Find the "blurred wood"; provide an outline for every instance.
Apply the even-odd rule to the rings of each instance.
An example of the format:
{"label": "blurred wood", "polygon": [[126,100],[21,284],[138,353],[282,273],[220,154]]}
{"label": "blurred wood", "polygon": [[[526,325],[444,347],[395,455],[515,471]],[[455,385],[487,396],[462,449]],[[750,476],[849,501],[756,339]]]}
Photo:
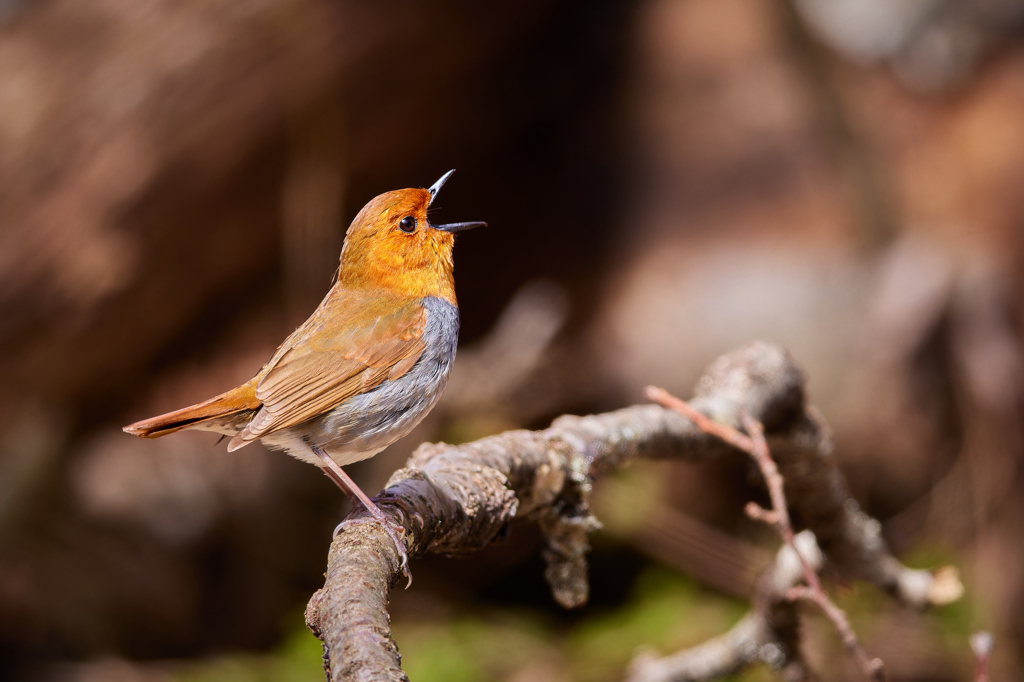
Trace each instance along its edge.
{"label": "blurred wood", "polygon": [[[464,156],[467,145],[499,144],[510,129],[497,125],[468,138],[455,133],[465,122],[465,98],[480,85],[477,70],[505,59],[514,39],[544,23],[548,0],[533,0],[503,12],[487,10],[463,17],[452,2],[425,7],[415,2],[375,3],[279,0],[244,5],[157,0],[144,6],[119,0],[88,4],[60,1],[25,7],[0,27],[0,142],[0,347],[0,383],[9,391],[28,391],[54,402],[78,404],[102,395],[108,412],[118,409],[148,369],[195,332],[277,296],[273,279],[283,269],[288,298],[297,306],[325,291],[331,268],[304,263],[337,260],[331,245],[340,247],[343,187],[367,198],[386,189],[378,180],[429,183],[440,170],[419,171],[447,140],[460,139],[445,155]],[[480,31],[452,21],[454,14]]]}
{"label": "blurred wood", "polygon": [[994,639],[991,634],[985,631],[978,631],[971,636],[970,641],[971,646],[976,658],[975,682],[989,682],[989,676],[988,671],[991,654],[995,644]]}
{"label": "blurred wood", "polygon": [[[136,4],[111,0],[88,4],[60,1],[27,8],[0,30],[0,82],[10,84],[0,120],[0,139],[6,140],[0,164],[0,279],[1,347],[20,358],[19,364],[0,363],[0,377],[59,399],[108,382],[96,376],[134,371],[203,304],[210,291],[233,291],[273,254],[273,233],[253,223],[244,240],[235,239],[233,222],[251,220],[244,209],[218,220],[216,205],[206,209],[214,215],[182,216],[181,198],[209,192],[246,158],[291,109],[301,107],[338,74],[339,68],[371,46],[377,34],[370,23],[355,31],[356,11],[349,5],[334,5],[316,0],[280,0],[241,6],[229,2]],[[69,341],[89,351],[68,356]],[[147,210],[153,202],[168,216],[154,216]],[[193,255],[197,249],[211,253],[205,263]],[[190,275],[185,285],[179,280],[183,269]],[[110,343],[126,336],[132,343]]]}
{"label": "blurred wood", "polygon": [[[673,478],[681,470],[707,487],[707,495],[723,498],[697,467],[674,467],[668,472],[662,467],[633,467],[623,476],[614,475],[602,478],[595,488],[592,505],[603,524],[603,532],[616,541],[628,543],[647,556],[682,573],[689,575],[702,584],[726,594],[746,599],[753,593],[757,577],[771,563],[773,555],[752,541],[720,530],[698,510],[682,511],[676,505],[692,501],[692,489],[681,490],[673,484]],[[723,506],[732,506],[733,499],[721,499]]]}
{"label": "blurred wood", "polygon": [[800,650],[799,622],[795,603],[786,595],[803,577],[802,566],[796,555],[798,551],[814,570],[820,570],[825,560],[810,531],[805,531],[796,536],[795,545],[784,545],[759,581],[753,609],[726,633],[705,642],[664,657],[659,657],[651,652],[641,652],[630,665],[625,682],[697,682],[717,679],[736,674],[753,665],[763,663],[782,670],[785,679],[794,682],[817,680],[804,660]]}
{"label": "blurred wood", "polygon": [[329,91],[293,122],[289,140],[289,157],[282,188],[281,211],[283,266],[289,322],[289,326],[301,324],[320,301],[331,284],[337,268],[346,228],[342,223],[342,204],[345,187],[344,157],[345,131],[340,93]]}

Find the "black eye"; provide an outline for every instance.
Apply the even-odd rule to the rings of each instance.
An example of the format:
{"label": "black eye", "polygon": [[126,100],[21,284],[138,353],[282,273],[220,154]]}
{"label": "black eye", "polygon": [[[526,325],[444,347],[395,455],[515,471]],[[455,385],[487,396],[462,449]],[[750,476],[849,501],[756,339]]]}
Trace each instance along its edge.
{"label": "black eye", "polygon": [[411,233],[415,231],[417,224],[417,219],[412,216],[406,216],[399,221],[399,226],[405,233]]}

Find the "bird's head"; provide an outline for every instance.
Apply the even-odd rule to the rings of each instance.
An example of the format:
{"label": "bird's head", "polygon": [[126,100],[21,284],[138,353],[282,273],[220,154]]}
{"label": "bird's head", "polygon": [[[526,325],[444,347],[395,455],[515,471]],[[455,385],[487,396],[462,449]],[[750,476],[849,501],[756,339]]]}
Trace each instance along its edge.
{"label": "bird's head", "polygon": [[444,183],[454,171],[448,171],[429,189],[401,189],[381,194],[366,204],[349,226],[342,252],[338,280],[343,286],[354,288],[381,288],[403,296],[416,297],[437,296],[455,303],[452,254],[455,232],[486,225],[481,222],[473,222],[432,225],[426,213]]}

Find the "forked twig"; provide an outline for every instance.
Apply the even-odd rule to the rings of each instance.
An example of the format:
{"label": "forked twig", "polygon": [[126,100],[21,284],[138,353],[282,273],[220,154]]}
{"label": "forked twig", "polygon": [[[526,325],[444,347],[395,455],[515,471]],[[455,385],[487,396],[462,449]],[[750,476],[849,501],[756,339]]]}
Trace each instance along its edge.
{"label": "forked twig", "polygon": [[796,546],[784,490],[784,480],[771,456],[761,423],[745,413],[740,414],[746,435],[731,427],[714,421],[663,389],[651,386],[644,393],[651,400],[692,420],[701,431],[717,437],[750,455],[758,465],[768,488],[772,505],[771,511],[764,509],[755,503],[749,503],[745,511],[750,517],[772,525],[800,560],[806,585],[792,588],[787,595],[791,600],[803,599],[815,603],[833,624],[846,648],[855,658],[868,679],[878,682],[884,681],[884,666],[881,660],[868,655],[851,627],[844,611],[830,599],[821,584],[819,576]]}

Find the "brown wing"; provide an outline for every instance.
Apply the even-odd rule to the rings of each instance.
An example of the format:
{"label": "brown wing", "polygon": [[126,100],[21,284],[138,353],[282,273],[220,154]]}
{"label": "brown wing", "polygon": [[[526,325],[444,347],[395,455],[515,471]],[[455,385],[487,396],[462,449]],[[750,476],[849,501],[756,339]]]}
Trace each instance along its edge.
{"label": "brown wing", "polygon": [[273,432],[299,424],[332,409],[354,395],[370,390],[387,380],[395,379],[411,369],[424,350],[423,334],[427,323],[427,313],[417,300],[410,301],[337,289],[333,291],[310,319],[290,336],[270,361],[256,389],[256,396],[264,406],[235,440],[251,441]]}

